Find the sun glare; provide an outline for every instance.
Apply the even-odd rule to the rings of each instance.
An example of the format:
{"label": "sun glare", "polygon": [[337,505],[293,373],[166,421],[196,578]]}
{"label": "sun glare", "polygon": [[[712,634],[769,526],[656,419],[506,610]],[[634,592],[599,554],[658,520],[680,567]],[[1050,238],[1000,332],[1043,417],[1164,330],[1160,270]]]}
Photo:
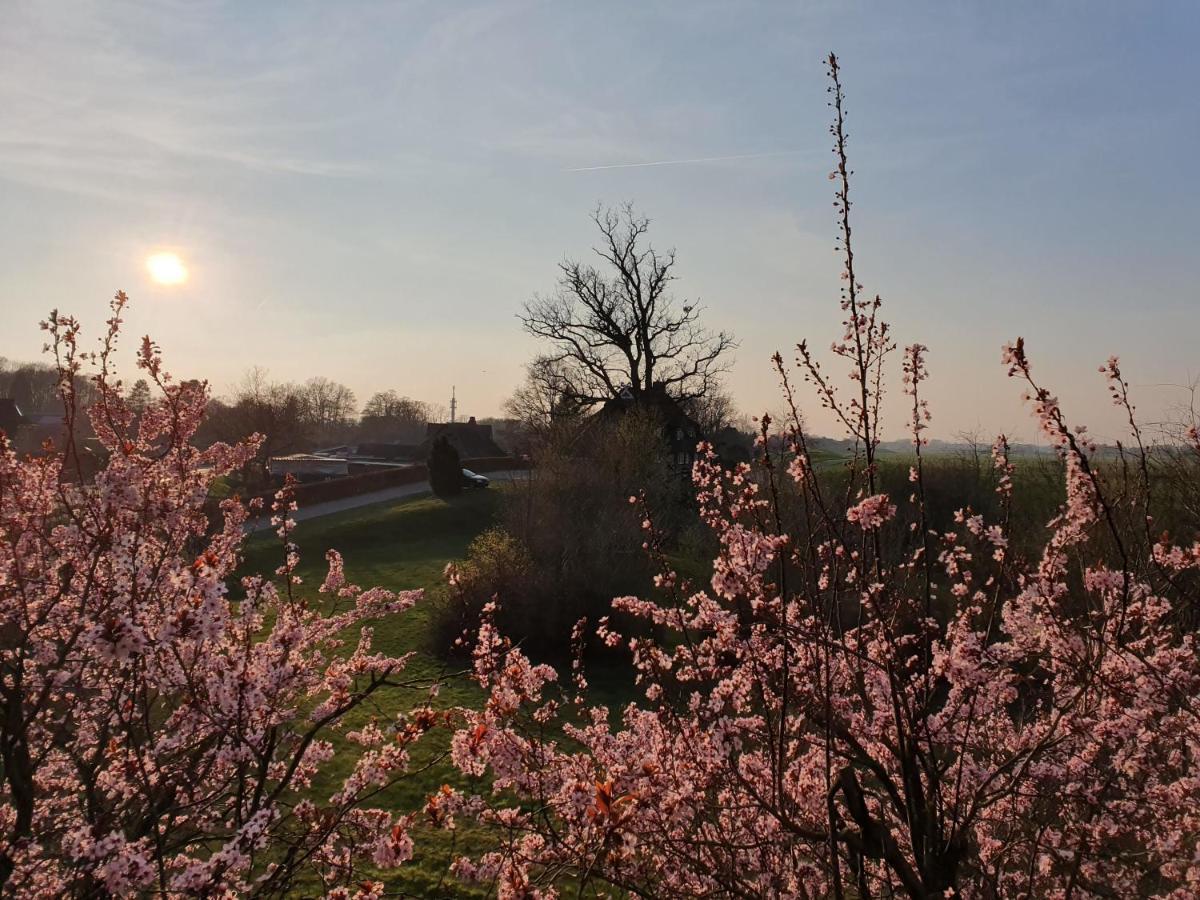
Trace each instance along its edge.
{"label": "sun glare", "polygon": [[146,261],[146,267],[153,281],[163,285],[177,285],[186,281],[188,277],[188,272],[182,260],[177,254],[169,252],[161,252],[150,255]]}

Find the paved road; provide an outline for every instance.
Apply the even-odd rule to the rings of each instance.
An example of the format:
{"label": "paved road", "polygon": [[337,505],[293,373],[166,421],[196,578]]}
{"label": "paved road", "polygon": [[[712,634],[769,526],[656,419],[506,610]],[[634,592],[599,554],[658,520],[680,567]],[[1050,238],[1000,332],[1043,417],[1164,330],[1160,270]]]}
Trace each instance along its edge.
{"label": "paved road", "polygon": [[[301,506],[292,516],[297,522],[374,504],[389,502],[406,497],[429,493],[430,488],[427,482],[418,482],[316,504],[307,507]],[[528,470],[511,470],[506,471],[483,473],[495,485],[527,478]],[[259,519],[248,522],[245,530],[249,533],[271,529],[269,514]]]}

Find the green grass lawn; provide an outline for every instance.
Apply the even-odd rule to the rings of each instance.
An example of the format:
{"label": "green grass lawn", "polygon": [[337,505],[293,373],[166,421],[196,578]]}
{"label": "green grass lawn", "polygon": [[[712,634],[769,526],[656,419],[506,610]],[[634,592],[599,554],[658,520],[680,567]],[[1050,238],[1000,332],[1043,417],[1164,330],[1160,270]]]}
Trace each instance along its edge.
{"label": "green grass lawn", "polygon": [[[364,587],[380,586],[395,590],[432,589],[439,585],[447,561],[462,558],[471,539],[494,523],[501,501],[498,490],[467,493],[448,502],[426,495],[361,508],[299,523],[294,534],[301,551],[302,593],[315,599],[326,570],[325,551],[333,547],[343,554],[347,579]],[[472,892],[448,879],[441,884],[449,860],[466,846],[478,843],[478,834],[461,823],[455,848],[449,833],[429,831],[418,836],[415,860],[387,879],[390,891],[410,896],[472,896]],[[374,622],[376,649],[390,654],[415,653],[406,674],[430,680],[453,667],[432,652],[426,638],[430,613],[428,604],[419,603],[406,613]],[[439,762],[401,781],[378,799],[378,805],[401,811],[416,809],[444,783],[461,783],[448,762]],[[281,549],[273,532],[251,538],[246,545],[245,571],[270,573],[280,563]],[[393,691],[373,709],[362,708],[346,721],[348,730],[376,715],[384,722],[422,698],[415,693],[405,696]],[[443,685],[439,699],[440,706],[477,706],[483,695],[464,677],[451,677]],[[449,744],[448,732],[429,734],[413,748],[414,770],[441,754]],[[327,780],[317,788],[328,794],[351,769],[352,756],[342,753],[330,763]]]}

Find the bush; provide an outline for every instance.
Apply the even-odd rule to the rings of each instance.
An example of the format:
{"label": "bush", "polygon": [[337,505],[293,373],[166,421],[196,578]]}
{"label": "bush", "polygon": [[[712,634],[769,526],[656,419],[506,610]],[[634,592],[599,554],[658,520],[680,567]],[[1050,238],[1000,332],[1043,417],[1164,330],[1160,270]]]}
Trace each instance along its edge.
{"label": "bush", "polygon": [[[539,452],[529,479],[507,496],[502,515],[503,524],[527,548],[547,595],[540,617],[529,620],[533,631],[514,632],[524,640],[566,651],[571,628],[581,616],[593,621],[610,613],[611,597],[648,590],[653,567],[644,550],[643,509],[630,503],[630,497],[641,497],[667,541],[673,543],[694,502],[687,477],[671,468],[664,452],[661,425],[654,416],[630,414],[615,422],[587,421],[556,434]],[[501,608],[514,600],[502,595]]]}
{"label": "bush", "polygon": [[464,629],[478,629],[481,609],[494,598],[498,601],[497,619],[538,658],[562,658],[570,649],[571,630],[581,617],[594,622],[611,612],[611,597],[649,589],[652,564],[645,552],[641,505],[630,504],[630,497],[639,495],[655,515],[655,523],[674,546],[689,518],[694,499],[687,478],[669,467],[663,448],[661,424],[651,415],[629,415],[616,422],[577,422],[554,433],[540,450],[527,480],[521,480],[503,495],[502,528],[486,532],[469,547],[466,561],[452,571],[453,581],[435,603],[432,637],[439,652],[453,652]]}
{"label": "bush", "polygon": [[436,496],[444,498],[456,496],[461,493],[463,480],[459,455],[457,451],[444,435],[433,442],[428,462],[429,478],[432,491]]}
{"label": "bush", "polygon": [[[381,707],[400,711],[401,688],[429,697],[434,684],[405,669],[408,659],[374,649],[368,621],[401,615],[420,595],[347,584],[338,552],[328,550],[329,575],[310,596],[301,593],[290,489],[280,491],[273,509],[283,562],[271,575],[237,576],[250,509],[234,497],[221,502],[216,524],[204,514],[207,494],[259,453],[259,438],[199,450],[192,444],[208,400],[203,382],[170,382],[150,337],[142,343],[137,363],[157,393],[135,416],[113,374],[113,358],[126,298],[117,294],[100,351],[93,356],[77,350],[78,321],[56,313],[44,324],[57,362],[65,421],[75,423],[87,413],[105,452],[102,468],[82,474],[73,453],[54,449],[38,457],[18,455],[0,435],[0,881],[5,897],[292,896],[298,891],[349,894],[368,875],[399,866],[411,856],[410,824],[416,815],[376,806],[380,795],[410,777],[409,752],[439,717],[425,705],[393,718],[375,715]],[[73,385],[88,359],[95,405],[85,411]]]}
{"label": "bush", "polygon": [[526,547],[516,538],[502,528],[496,527],[486,531],[471,541],[464,562],[447,566],[447,586],[433,600],[431,636],[438,651],[455,650],[463,645],[459,638],[477,632],[484,606],[495,598],[505,598],[501,619],[519,635],[539,631],[532,624],[542,612],[545,592],[540,589],[533,561]]}

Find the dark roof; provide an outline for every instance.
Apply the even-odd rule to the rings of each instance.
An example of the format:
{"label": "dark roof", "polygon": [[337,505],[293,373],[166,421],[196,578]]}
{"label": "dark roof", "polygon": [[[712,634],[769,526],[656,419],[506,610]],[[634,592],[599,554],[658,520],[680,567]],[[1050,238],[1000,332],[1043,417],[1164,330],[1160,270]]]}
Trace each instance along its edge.
{"label": "dark roof", "polygon": [[15,433],[17,427],[23,425],[30,424],[30,420],[24,415],[14,399],[10,398],[0,398],[0,429],[11,435]]}
{"label": "dark roof", "polygon": [[386,460],[413,460],[422,459],[419,445],[390,442],[364,442],[357,445],[356,452],[358,456],[367,457],[375,457]]}
{"label": "dark roof", "polygon": [[651,412],[659,418],[665,427],[673,429],[682,429],[692,435],[699,436],[701,428],[686,412],[680,403],[669,395],[661,384],[656,384],[653,388],[639,395],[635,395],[628,389],[623,390],[619,396],[607,400],[595,415],[601,421],[610,420],[636,409]]}
{"label": "dark roof", "polygon": [[506,452],[494,442],[491,424],[477,423],[473,417],[467,422],[441,423],[427,423],[426,437],[420,448],[420,456],[427,456],[435,440],[444,436],[455,449],[461,458],[483,458],[504,456]]}

